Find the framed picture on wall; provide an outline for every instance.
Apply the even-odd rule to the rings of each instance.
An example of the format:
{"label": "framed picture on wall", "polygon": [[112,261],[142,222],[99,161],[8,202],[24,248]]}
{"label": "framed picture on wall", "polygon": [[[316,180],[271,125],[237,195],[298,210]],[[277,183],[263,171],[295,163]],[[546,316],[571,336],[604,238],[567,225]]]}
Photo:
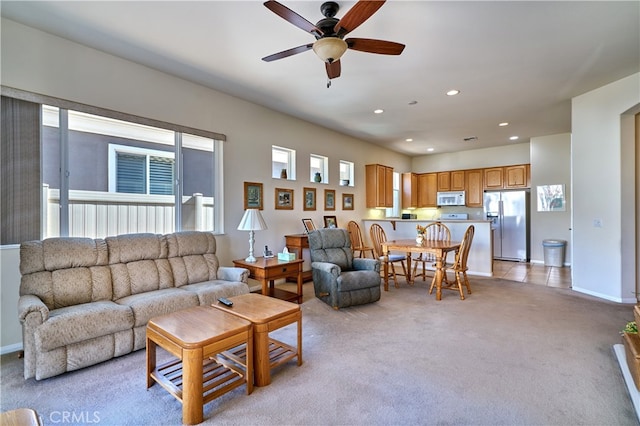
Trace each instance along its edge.
{"label": "framed picture on wall", "polygon": [[244,209],[256,209],[263,210],[263,187],[262,183],[248,182],[244,182]]}
{"label": "framed picture on wall", "polygon": [[275,188],[275,209],[293,210],[294,206],[294,201],[293,197],[294,191],[291,189]]}
{"label": "framed picture on wall", "polygon": [[304,196],[303,205],[303,211],[316,211],[316,189],[314,188],[305,187],[303,190],[303,198]]}
{"label": "framed picture on wall", "polygon": [[354,194],[342,194],[342,209],[345,210],[354,210],[354,205],[353,201],[354,197]]}
{"label": "framed picture on wall", "polygon": [[327,210],[335,210],[335,190],[333,190],[325,189],[324,194],[325,194],[324,205],[324,209]]}

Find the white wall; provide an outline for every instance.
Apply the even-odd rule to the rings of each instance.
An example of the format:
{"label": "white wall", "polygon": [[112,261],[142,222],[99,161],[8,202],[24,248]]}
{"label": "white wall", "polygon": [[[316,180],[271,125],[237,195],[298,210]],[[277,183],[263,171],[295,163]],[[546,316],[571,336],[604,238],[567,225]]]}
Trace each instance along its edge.
{"label": "white wall", "polygon": [[[531,233],[530,237],[531,257],[531,262],[540,263],[544,262],[544,254],[542,243],[543,239],[559,239],[567,241],[564,263],[567,265],[571,263],[571,211],[572,207],[571,190],[571,133],[531,138]],[[566,211],[542,212],[537,211],[536,189],[538,185],[550,185],[553,184],[565,184],[565,191]]]}
{"label": "white wall", "polygon": [[419,157],[414,157],[412,161],[412,172],[421,173],[482,168],[530,163],[530,143],[519,143],[506,146],[480,149],[473,149],[450,153],[424,155]]}
{"label": "white wall", "polygon": [[[264,182],[264,217],[270,229],[256,233],[256,247],[258,254],[266,243],[275,251],[281,251],[284,246],[284,234],[304,232],[301,218],[311,217],[317,225],[323,224],[323,215],[336,215],[339,225],[346,225],[347,221],[369,216],[365,207],[364,164],[382,161],[400,172],[409,171],[411,163],[408,157],[288,116],[201,86],[7,20],[1,19],[1,85],[168,122],[226,134],[228,139],[224,147],[224,202],[225,234],[217,237],[219,258],[222,265],[231,265],[231,260],[248,256],[248,233],[235,230],[243,213],[243,181]],[[5,316],[17,316],[17,291],[19,279],[17,250],[2,252],[2,332],[0,343],[4,349],[21,341],[20,329],[12,322],[4,322]],[[298,181],[271,179],[271,147],[272,143],[297,150]],[[330,166],[330,185],[308,183],[310,153],[328,156]],[[274,210],[274,191],[276,187],[294,189],[294,210]],[[340,159],[355,162],[355,187],[338,187]],[[318,209],[314,212],[302,211],[302,189],[306,185],[317,189]],[[323,189],[336,189],[336,211],[323,211]],[[354,193],[355,210],[342,211],[341,193]]]}
{"label": "white wall", "polygon": [[[636,302],[634,274],[623,277],[623,268],[637,268],[636,244],[623,251],[623,232],[627,237],[635,235],[635,222],[639,212],[627,214],[636,204],[633,198],[635,191],[628,191],[625,186],[636,180],[637,172],[633,163],[622,159],[630,154],[631,144],[626,139],[631,132],[623,131],[622,120],[624,114],[637,107],[640,102],[640,72],[572,99],[572,129],[573,243],[573,289],[614,301],[632,303]],[[603,227],[594,227],[594,219],[599,219]]]}

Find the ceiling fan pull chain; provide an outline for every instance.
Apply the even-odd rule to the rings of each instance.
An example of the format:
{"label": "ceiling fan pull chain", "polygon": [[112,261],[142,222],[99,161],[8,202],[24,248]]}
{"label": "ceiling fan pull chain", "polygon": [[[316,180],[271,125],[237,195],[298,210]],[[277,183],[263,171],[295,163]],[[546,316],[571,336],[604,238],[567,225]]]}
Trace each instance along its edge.
{"label": "ceiling fan pull chain", "polygon": [[331,84],[331,81],[328,77],[327,79],[327,88],[330,88]]}

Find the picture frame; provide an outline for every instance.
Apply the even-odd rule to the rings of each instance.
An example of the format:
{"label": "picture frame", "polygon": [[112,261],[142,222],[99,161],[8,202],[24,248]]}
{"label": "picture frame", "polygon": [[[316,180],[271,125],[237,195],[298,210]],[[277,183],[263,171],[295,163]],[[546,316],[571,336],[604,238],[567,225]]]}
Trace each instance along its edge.
{"label": "picture frame", "polygon": [[325,228],[338,228],[336,216],[324,216],[324,224]]}
{"label": "picture frame", "polygon": [[354,198],[354,194],[349,194],[343,193],[342,196],[342,209],[345,210],[354,210],[354,204],[353,202]]}
{"label": "picture frame", "polygon": [[308,219],[302,219],[303,224],[305,229],[305,232],[308,233],[314,230],[316,230],[316,228],[311,218]]}
{"label": "picture frame", "polygon": [[294,206],[294,190],[292,189],[279,188],[275,188],[275,200],[274,202],[276,210],[293,210]]}
{"label": "picture frame", "polygon": [[537,212],[543,212],[566,211],[565,188],[565,184],[555,184],[553,185],[543,185],[537,186],[536,196],[537,198]]}
{"label": "picture frame", "polygon": [[316,188],[304,187],[303,190],[303,211],[316,211]]}
{"label": "picture frame", "polygon": [[336,209],[335,202],[335,190],[329,189],[325,189],[324,192],[324,209],[328,211],[331,211]]}
{"label": "picture frame", "polygon": [[244,182],[244,209],[256,209],[263,210],[263,184],[255,182]]}

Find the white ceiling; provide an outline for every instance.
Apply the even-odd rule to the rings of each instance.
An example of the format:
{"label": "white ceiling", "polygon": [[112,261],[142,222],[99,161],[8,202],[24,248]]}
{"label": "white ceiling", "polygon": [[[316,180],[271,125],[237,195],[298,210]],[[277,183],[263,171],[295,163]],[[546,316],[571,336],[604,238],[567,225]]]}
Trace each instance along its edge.
{"label": "white ceiling", "polygon": [[[2,16],[139,63],[409,155],[425,155],[428,147],[439,153],[510,144],[509,137],[516,134],[523,143],[534,137],[571,131],[570,98],[640,71],[640,2],[470,1],[390,1],[348,36],[396,41],[407,45],[400,57],[347,51],[342,58],[342,75],[327,89],[325,67],[312,51],[269,63],[260,60],[264,56],[314,41],[313,37],[266,9],[260,1],[85,1],[2,1],[0,5]],[[323,17],[320,12],[321,1],[285,1],[280,2],[314,24]],[[341,1],[338,19],[356,2]],[[462,92],[451,98],[444,93],[454,87]],[[384,114],[372,114],[377,107],[385,110]],[[478,137],[476,142],[465,142],[463,138]],[[511,123],[506,127],[497,127],[503,121]]]}

